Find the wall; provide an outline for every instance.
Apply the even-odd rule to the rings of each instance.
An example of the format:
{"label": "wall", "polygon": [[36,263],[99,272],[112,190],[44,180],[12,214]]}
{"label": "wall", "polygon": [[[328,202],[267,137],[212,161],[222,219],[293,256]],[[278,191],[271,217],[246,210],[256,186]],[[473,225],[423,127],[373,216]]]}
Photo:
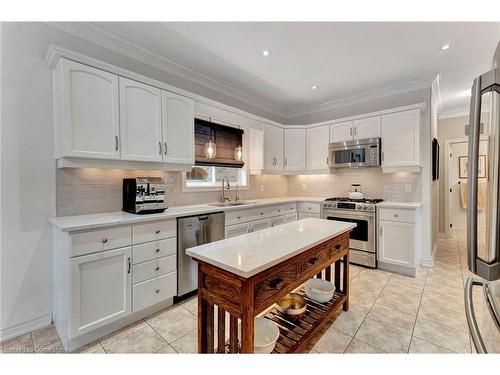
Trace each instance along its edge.
{"label": "wall", "polygon": [[[198,192],[182,192],[182,179],[181,172],[122,170],[117,169],[113,170],[89,168],[81,169],[57,169],[56,174],[57,202],[57,216],[78,215],[105,212],[120,211],[122,207],[122,179],[126,177],[147,176],[157,176],[165,178],[167,186],[167,198],[169,206],[189,205],[220,201],[220,191]],[[287,180],[285,176],[261,175],[257,176],[250,176],[250,189],[237,191],[242,199],[251,199],[282,196],[287,195]],[[225,194],[233,201],[235,190],[233,188]],[[261,192],[261,184],[265,189]]]}
{"label": "wall", "polygon": [[[308,175],[288,176],[288,195],[295,196],[308,196],[331,197],[347,196],[351,183],[358,183],[362,185],[362,191],[366,197],[377,198],[381,198],[385,200],[402,201],[406,202],[421,201],[421,178],[419,173],[405,173],[405,172],[386,174],[382,173],[381,168],[365,168],[363,169],[339,169],[335,174],[325,175]],[[411,192],[405,193],[405,185],[411,185]]]}

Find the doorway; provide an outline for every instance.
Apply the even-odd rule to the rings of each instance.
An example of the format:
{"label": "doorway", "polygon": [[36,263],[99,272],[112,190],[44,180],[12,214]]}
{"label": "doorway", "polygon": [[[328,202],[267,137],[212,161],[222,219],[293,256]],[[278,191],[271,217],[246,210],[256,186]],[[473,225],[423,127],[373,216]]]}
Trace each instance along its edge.
{"label": "doorway", "polygon": [[[467,167],[468,145],[468,138],[461,139],[446,140],[445,147],[445,154],[447,158],[445,165],[445,194],[447,194],[445,212],[445,231],[448,238],[457,236],[460,232],[465,233],[467,222],[467,199],[465,199],[465,206],[462,202],[462,189],[464,189],[464,196],[467,189]],[[482,136],[480,140],[479,155],[485,155],[487,160],[488,142],[486,136]],[[485,226],[485,214],[478,213],[478,225],[480,228]]]}

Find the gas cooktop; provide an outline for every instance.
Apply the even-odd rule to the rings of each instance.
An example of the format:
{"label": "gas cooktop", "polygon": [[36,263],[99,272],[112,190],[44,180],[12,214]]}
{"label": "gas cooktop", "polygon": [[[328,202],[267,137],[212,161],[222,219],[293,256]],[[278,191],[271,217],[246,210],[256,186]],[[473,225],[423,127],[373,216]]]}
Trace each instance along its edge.
{"label": "gas cooktop", "polygon": [[361,203],[374,204],[379,203],[383,201],[383,199],[373,199],[369,198],[359,199],[351,199],[347,197],[335,197],[331,198],[325,199],[325,201],[342,202],[350,202]]}

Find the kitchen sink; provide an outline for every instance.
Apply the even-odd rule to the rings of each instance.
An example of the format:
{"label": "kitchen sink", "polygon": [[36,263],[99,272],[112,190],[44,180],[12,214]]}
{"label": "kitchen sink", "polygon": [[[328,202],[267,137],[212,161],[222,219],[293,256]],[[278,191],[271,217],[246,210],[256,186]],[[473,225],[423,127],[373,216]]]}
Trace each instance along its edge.
{"label": "kitchen sink", "polygon": [[253,201],[237,201],[233,202],[226,202],[222,203],[222,202],[210,203],[207,205],[213,206],[222,207],[241,206],[251,204],[256,202]]}

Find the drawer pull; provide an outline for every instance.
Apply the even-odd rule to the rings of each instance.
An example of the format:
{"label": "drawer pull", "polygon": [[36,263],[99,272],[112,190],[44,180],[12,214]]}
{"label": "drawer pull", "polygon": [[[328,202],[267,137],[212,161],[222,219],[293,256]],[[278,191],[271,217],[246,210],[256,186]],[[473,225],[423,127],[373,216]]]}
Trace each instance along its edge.
{"label": "drawer pull", "polygon": [[238,220],[241,219],[241,216],[238,216],[237,218]]}
{"label": "drawer pull", "polygon": [[335,249],[338,250],[339,250],[343,247],[342,246],[341,244],[337,244],[336,246],[335,244]]}
{"label": "drawer pull", "polygon": [[269,286],[274,289],[276,289],[280,283],[281,284],[284,280],[282,278],[278,277],[269,282]]}
{"label": "drawer pull", "polygon": [[313,257],[309,259],[308,262],[309,263],[312,265],[313,265],[318,262],[319,259],[317,257]]}
{"label": "drawer pull", "polygon": [[264,215],[263,211],[262,213],[261,211],[260,215]]}
{"label": "drawer pull", "polygon": [[156,294],[159,294],[160,290],[161,289],[156,289],[155,293],[156,291]]}
{"label": "drawer pull", "polygon": [[127,259],[128,265],[127,273],[130,274],[131,270],[131,259],[130,257]]}
{"label": "drawer pull", "polygon": [[160,252],[160,248],[157,248],[156,251],[156,253],[159,253]]}
{"label": "drawer pull", "polygon": [[158,228],[155,233],[158,234],[160,233],[160,230]]}
{"label": "drawer pull", "polygon": [[398,217],[398,214],[394,214],[394,217]]}
{"label": "drawer pull", "polygon": [[104,244],[108,242],[108,240],[109,239],[105,238],[103,239],[102,240],[103,245]]}
{"label": "drawer pull", "polygon": [[308,207],[308,210],[311,210],[311,207]]}
{"label": "drawer pull", "polygon": [[155,271],[159,271],[160,269],[160,268],[158,265],[155,269]]}

